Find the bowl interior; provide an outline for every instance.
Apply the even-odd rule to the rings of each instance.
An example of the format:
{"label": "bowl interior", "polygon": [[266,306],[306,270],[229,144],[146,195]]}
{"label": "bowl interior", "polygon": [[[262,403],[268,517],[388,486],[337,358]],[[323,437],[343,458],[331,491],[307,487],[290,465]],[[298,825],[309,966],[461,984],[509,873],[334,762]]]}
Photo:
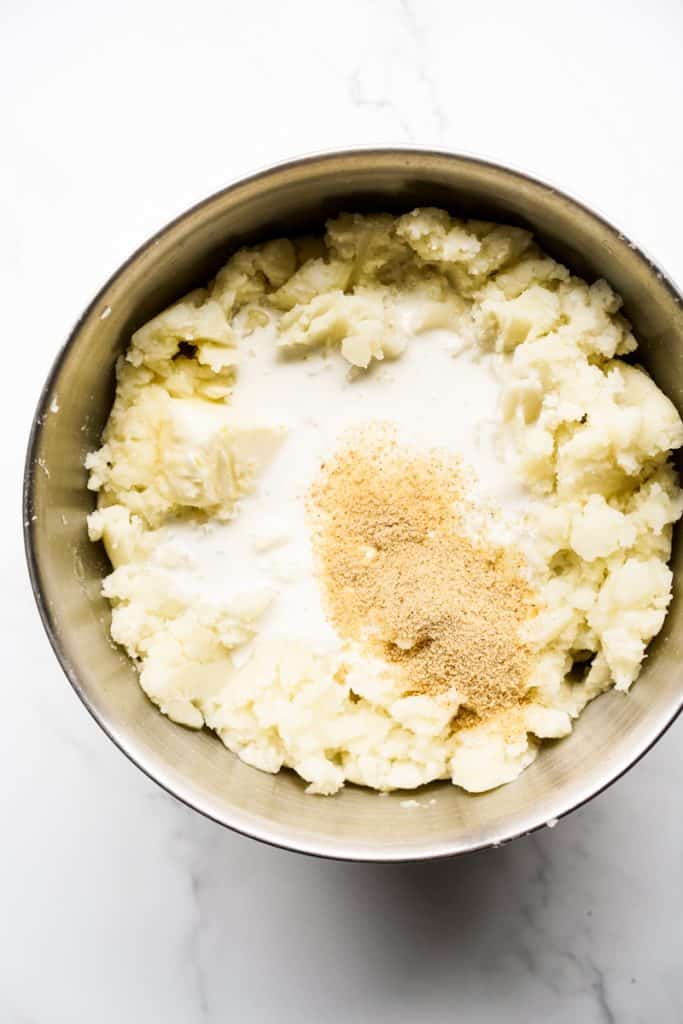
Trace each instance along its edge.
{"label": "bowl interior", "polygon": [[[641,676],[628,697],[610,692],[588,706],[570,737],[547,747],[516,783],[476,797],[441,782],[414,793],[383,796],[351,786],[333,798],[310,797],[292,772],[271,776],[244,765],[208,732],[194,732],[170,722],[144,697],[128,658],[108,640],[109,607],[100,594],[100,581],[109,566],[102,550],[88,542],[84,518],[93,506],[83,466],[84,454],[96,447],[113,398],[113,364],[135,328],[193,286],[204,283],[236,247],[265,238],[319,229],[326,217],[344,210],[407,210],[420,204],[531,227],[544,248],[589,280],[603,275],[621,295],[641,345],[638,357],[679,409],[683,411],[683,313],[678,295],[661,273],[618,232],[579,204],[547,186],[500,167],[446,154],[390,150],[341,153],[311,158],[269,170],[228,189],[192,209],[144,246],[111,280],[83,316],[57,362],[42,397],[27,463],[26,490],[27,549],[39,605],[54,647],[77,692],[111,737],[140,767],[175,795],[218,821],[262,839],[309,852],[362,859],[395,859],[440,856],[504,841],[566,813],[612,781],[650,746],[682,706],[680,671],[683,609],[678,584],[663,632],[653,644]],[[673,566],[680,577],[681,545],[675,544]],[[49,411],[55,397],[60,410]]]}

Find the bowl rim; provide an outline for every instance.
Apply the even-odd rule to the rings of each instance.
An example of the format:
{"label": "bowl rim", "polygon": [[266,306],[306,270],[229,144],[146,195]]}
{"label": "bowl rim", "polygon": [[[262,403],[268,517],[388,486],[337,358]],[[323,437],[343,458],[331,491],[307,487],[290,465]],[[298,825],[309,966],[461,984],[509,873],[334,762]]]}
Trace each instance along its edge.
{"label": "bowl rim", "polygon": [[548,190],[597,221],[643,260],[683,309],[683,295],[672,276],[640,246],[596,209],[563,188],[514,166],[469,153],[426,146],[361,145],[315,151],[267,164],[248,174],[241,175],[179,213],[141,243],[110,275],[81,313],[55,356],[38,398],[32,420],[24,462],[22,492],[22,526],[24,549],[30,585],[42,625],[59,664],[77,697],[105,734],[133,765],[174,799],[223,827],[274,848],[331,860],[372,863],[400,863],[446,859],[502,846],[516,839],[553,825],[607,790],[641,760],[668,730],[683,711],[683,689],[677,707],[634,753],[623,756],[617,768],[598,788],[586,787],[576,800],[558,810],[554,819],[530,820],[528,825],[518,829],[505,831],[496,839],[479,840],[465,844],[460,841],[444,841],[418,848],[402,849],[399,842],[392,848],[355,847],[347,840],[334,842],[306,838],[299,841],[286,838],[284,826],[262,827],[244,823],[239,811],[219,817],[198,799],[177,791],[145,765],[140,757],[115,732],[84,691],[77,672],[63,650],[52,614],[45,597],[42,572],[36,549],[33,513],[35,468],[49,398],[67,355],[81,329],[111,287],[129,267],[151,250],[161,238],[198,212],[210,206],[217,200],[274,173],[304,168],[309,165],[355,156],[453,159],[479,167],[495,170]]}

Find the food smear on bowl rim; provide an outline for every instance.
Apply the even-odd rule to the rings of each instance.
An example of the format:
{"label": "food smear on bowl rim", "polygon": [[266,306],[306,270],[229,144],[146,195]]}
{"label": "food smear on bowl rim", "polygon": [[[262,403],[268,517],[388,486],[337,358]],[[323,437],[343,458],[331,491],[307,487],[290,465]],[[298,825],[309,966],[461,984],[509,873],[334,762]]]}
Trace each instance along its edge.
{"label": "food smear on bowl rim", "polygon": [[648,642],[661,628],[671,596],[671,525],[682,515],[683,497],[669,452],[683,443],[683,425],[672,403],[628,356],[637,346],[617,297],[604,280],[588,284],[542,253],[528,232],[425,209],[402,215],[343,215],[328,223],[325,236],[272,242],[236,253],[206,289],[197,289],[138,330],[118,364],[116,397],[100,450],[87,457],[91,488],[99,493],[98,508],[89,518],[90,537],[104,542],[114,570],[102,583],[112,607],[112,636],[135,659],[144,691],[169,717],[188,727],[210,726],[245,762],[270,773],[291,766],[315,793],[332,794],[348,781],[388,791],[445,779],[477,793],[511,781],[536,758],[542,738],[565,736],[587,702],[612,685],[627,691],[639,673]]}

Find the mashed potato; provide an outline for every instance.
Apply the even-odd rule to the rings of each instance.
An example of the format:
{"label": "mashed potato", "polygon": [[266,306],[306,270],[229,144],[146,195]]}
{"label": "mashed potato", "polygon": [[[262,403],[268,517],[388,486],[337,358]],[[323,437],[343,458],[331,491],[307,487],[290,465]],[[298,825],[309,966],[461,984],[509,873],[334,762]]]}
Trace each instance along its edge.
{"label": "mashed potato", "polygon": [[[309,785],[309,792],[332,794],[347,780],[380,789],[411,788],[442,777],[476,793],[513,780],[536,756],[539,738],[564,736],[587,702],[612,685],[626,692],[637,677],[649,642],[661,629],[671,595],[670,553],[672,525],[683,512],[683,495],[668,455],[683,443],[683,425],[675,408],[638,364],[621,359],[637,348],[628,324],[619,313],[620,300],[604,280],[588,285],[539,250],[526,230],[456,219],[441,210],[419,209],[400,217],[344,215],[328,223],[325,237],[275,241],[236,253],[207,288],[195,291],[139,329],[117,367],[117,393],[100,449],[87,457],[91,489],[99,493],[98,508],[89,518],[90,537],[103,541],[114,569],[102,586],[112,605],[112,636],[137,661],[142,688],[169,718],[193,728],[210,727],[246,762],[269,773],[290,765]],[[464,722],[462,693],[407,694],[395,667],[346,642],[322,651],[304,638],[260,633],[278,594],[277,573],[256,581],[232,579],[216,594],[180,585],[184,557],[172,540],[176,525],[222,522],[237,530],[250,496],[287,442],[287,424],[271,423],[257,407],[249,417],[234,404],[248,347],[271,337],[285,361],[303,361],[317,351],[333,352],[357,379],[385,359],[398,360],[421,333],[446,328],[496,368],[499,381],[499,425],[507,462],[527,493],[523,524],[534,539],[528,563],[540,607],[523,638],[535,651],[524,705],[517,712]],[[276,524],[253,544],[271,558],[280,541]],[[457,402],[457,355],[452,384]]]}

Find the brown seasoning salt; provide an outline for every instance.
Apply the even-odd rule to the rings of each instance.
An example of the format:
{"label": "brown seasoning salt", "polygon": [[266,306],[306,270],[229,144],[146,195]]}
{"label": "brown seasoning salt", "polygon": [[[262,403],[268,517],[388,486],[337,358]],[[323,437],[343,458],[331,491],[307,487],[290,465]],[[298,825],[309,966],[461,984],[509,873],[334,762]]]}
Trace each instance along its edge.
{"label": "brown seasoning salt", "polygon": [[536,611],[532,589],[523,575],[523,557],[512,549],[469,536],[463,524],[468,510],[466,473],[457,458],[438,451],[418,452],[400,446],[391,427],[375,423],[349,435],[336,454],[323,465],[309,495],[308,505],[316,562],[328,614],[342,637],[360,642],[403,671],[407,692],[436,694],[455,688],[466,708],[480,719],[524,703],[532,653],[520,637],[520,628]]}

